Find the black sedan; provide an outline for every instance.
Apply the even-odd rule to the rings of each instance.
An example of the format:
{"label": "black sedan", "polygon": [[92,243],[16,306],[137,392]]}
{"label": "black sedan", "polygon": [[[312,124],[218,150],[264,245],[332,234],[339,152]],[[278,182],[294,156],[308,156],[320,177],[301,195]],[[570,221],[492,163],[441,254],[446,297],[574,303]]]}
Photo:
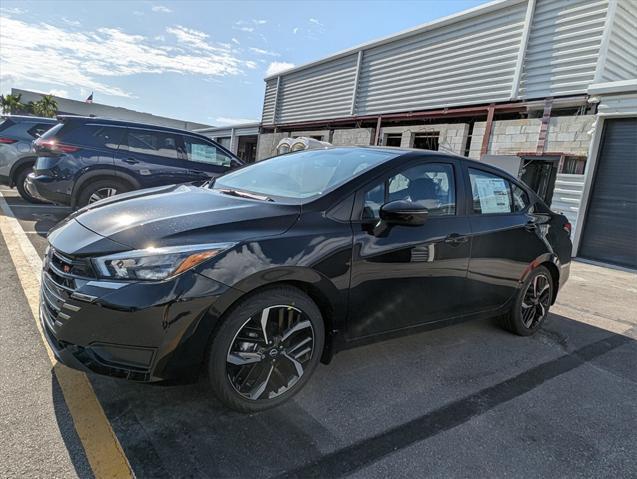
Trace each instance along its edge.
{"label": "black sedan", "polygon": [[94,203],[70,216],[50,233],[42,280],[41,321],[58,360],[77,369],[140,381],[197,376],[203,367],[218,398],[231,408],[248,412],[270,408],[290,398],[305,385],[319,361],[328,362],[334,353],[353,346],[471,319],[498,316],[506,329],[527,336],[539,329],[568,275],[571,255],[570,225],[564,216],[552,212],[527,186],[498,169],[457,156],[436,152],[375,148],[334,148],[294,153],[259,162],[223,176],[209,187],[171,186],[126,193]]}

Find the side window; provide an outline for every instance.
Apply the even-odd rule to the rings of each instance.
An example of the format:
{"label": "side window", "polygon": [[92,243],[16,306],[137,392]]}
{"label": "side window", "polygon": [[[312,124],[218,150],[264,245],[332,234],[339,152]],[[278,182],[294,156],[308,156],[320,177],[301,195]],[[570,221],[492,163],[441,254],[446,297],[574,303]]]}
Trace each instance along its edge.
{"label": "side window", "polygon": [[430,216],[437,216],[456,215],[456,199],[454,177],[452,165],[441,163],[427,163],[406,169],[391,177],[385,182],[378,184],[365,192],[362,219],[374,219],[379,217],[379,210],[383,203],[398,200],[417,201],[424,204],[428,208]]}
{"label": "side window", "polygon": [[524,210],[529,206],[530,202],[528,195],[523,189],[516,185],[512,183],[513,210],[515,212],[519,212]]}
{"label": "side window", "polygon": [[165,133],[157,131],[149,131],[130,129],[128,131],[128,147],[129,151],[137,153],[159,156],[174,159],[178,159],[178,149],[177,151],[178,140],[177,136],[169,133]]}
{"label": "side window", "polygon": [[48,130],[54,126],[54,124],[35,124],[27,130],[27,132],[30,136],[34,138],[38,138]]}
{"label": "side window", "polygon": [[91,136],[90,142],[91,146],[102,147],[113,149],[117,149],[121,142],[124,131],[124,128],[103,127],[94,131]]}
{"label": "side window", "polygon": [[478,214],[507,213],[513,212],[510,187],[509,181],[496,175],[470,168],[469,171],[473,200],[473,212]]}
{"label": "side window", "polygon": [[232,158],[223,151],[212,144],[200,139],[194,137],[186,136],[184,138],[186,151],[188,160],[198,162],[210,164],[225,167],[230,167],[232,163]]}

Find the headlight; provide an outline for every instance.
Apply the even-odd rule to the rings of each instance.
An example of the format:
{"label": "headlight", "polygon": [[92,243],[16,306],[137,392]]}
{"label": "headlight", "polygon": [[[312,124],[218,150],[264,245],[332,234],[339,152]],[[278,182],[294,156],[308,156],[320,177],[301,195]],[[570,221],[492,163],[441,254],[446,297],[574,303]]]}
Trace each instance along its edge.
{"label": "headlight", "polygon": [[101,277],[113,279],[142,280],[162,280],[175,276],[232,247],[236,243],[216,243],[210,244],[154,248],[130,251],[102,257],[94,258],[93,262]]}

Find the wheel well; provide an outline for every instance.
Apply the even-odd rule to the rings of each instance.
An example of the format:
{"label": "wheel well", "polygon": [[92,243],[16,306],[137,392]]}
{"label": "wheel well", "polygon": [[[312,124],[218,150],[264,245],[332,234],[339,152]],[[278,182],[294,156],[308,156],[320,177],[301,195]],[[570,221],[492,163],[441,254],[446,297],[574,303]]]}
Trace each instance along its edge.
{"label": "wheel well", "polygon": [[10,182],[15,185],[16,179],[19,173],[23,170],[31,167],[35,164],[36,158],[34,157],[32,159],[31,157],[22,160],[10,173]]}
{"label": "wheel well", "polygon": [[540,265],[547,268],[551,276],[553,283],[553,292],[551,304],[554,304],[557,296],[559,285],[559,269],[554,263],[550,262],[545,262]]}
{"label": "wheel well", "polygon": [[134,185],[129,181],[125,178],[111,174],[106,173],[93,176],[81,183],[76,189],[73,194],[73,203],[77,203],[77,199],[84,189],[85,189],[90,185],[98,181],[105,180],[111,180],[113,179],[126,185],[131,189],[134,189]]}

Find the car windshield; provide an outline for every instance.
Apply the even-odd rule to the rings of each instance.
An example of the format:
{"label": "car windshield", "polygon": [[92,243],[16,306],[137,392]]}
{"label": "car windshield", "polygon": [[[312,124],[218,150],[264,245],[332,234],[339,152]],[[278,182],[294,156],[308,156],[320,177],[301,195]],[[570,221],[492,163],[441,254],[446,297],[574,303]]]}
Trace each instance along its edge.
{"label": "car windshield", "polygon": [[247,191],[261,195],[299,199],[305,199],[319,196],[353,178],[361,173],[398,155],[399,153],[381,150],[336,148],[337,149],[311,150],[291,153],[259,162],[219,178],[214,184],[214,189]]}

